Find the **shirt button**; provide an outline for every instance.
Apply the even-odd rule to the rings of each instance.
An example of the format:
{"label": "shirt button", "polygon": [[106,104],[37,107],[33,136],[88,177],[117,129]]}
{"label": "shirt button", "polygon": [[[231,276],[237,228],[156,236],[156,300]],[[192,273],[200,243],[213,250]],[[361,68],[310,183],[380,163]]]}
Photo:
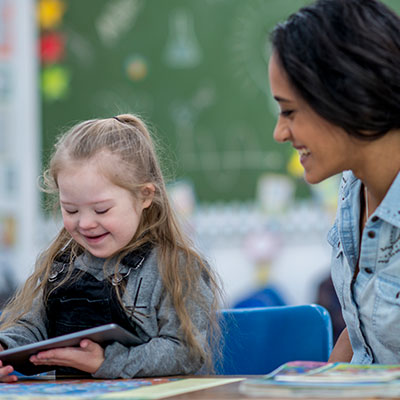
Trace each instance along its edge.
{"label": "shirt button", "polygon": [[371,274],[373,273],[373,271],[370,267],[366,267],[364,270],[366,273]]}
{"label": "shirt button", "polygon": [[373,216],[371,220],[373,222],[377,222],[379,219],[379,217],[375,216]]}
{"label": "shirt button", "polygon": [[368,237],[371,238],[375,238],[375,232],[373,231],[369,231],[368,233]]}

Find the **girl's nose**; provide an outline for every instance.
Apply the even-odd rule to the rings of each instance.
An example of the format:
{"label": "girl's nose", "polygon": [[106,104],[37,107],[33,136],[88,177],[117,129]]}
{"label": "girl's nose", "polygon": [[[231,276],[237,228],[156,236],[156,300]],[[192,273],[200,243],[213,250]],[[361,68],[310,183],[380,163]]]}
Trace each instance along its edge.
{"label": "girl's nose", "polygon": [[95,217],[89,213],[81,213],[79,220],[79,227],[86,230],[94,228],[97,225]]}
{"label": "girl's nose", "polygon": [[291,136],[290,128],[287,125],[287,124],[278,119],[273,134],[275,141],[282,143],[290,140]]}

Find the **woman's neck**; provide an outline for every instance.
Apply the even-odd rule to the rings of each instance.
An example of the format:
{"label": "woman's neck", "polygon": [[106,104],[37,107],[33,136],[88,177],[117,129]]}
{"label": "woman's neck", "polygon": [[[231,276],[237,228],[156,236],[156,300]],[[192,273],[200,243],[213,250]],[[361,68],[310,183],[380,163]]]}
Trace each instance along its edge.
{"label": "woman's neck", "polygon": [[365,144],[361,149],[362,154],[361,161],[358,167],[352,171],[362,181],[367,190],[368,196],[369,215],[371,215],[382,201],[393,182],[400,171],[400,131],[390,131],[382,138]]}

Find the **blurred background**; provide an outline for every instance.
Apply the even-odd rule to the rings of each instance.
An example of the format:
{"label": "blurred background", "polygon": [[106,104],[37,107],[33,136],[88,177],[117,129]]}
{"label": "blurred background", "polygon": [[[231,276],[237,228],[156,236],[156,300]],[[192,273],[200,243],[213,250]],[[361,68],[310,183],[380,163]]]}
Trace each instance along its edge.
{"label": "blurred background", "polygon": [[[290,145],[280,145],[274,142],[272,134],[278,110],[269,92],[267,63],[270,53],[268,35],[274,25],[308,2],[302,0],[0,0],[0,301],[4,301],[31,272],[38,252],[44,249],[61,225],[59,216],[46,210],[36,181],[46,163],[56,137],[78,121],[91,118],[111,116],[126,112],[138,113],[149,125],[156,138],[172,201],[188,233],[219,274],[225,287],[227,306],[236,306],[256,297],[267,305],[315,303],[336,304],[329,280],[329,248],[326,236],[335,214],[338,176],[313,187],[304,182],[302,168]],[[400,11],[400,1],[386,1],[395,11]]]}

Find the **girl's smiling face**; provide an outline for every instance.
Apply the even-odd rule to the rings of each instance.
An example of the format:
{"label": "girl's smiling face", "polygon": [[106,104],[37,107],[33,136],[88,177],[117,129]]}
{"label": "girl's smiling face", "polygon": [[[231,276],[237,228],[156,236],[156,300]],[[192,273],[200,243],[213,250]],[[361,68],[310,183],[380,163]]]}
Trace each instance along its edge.
{"label": "girl's smiling face", "polygon": [[289,141],[299,153],[301,163],[304,168],[306,181],[314,184],[348,169],[357,168],[357,149],[356,140],[352,138],[341,128],[332,124],[315,113],[311,108],[296,92],[292,87],[284,70],[280,63],[277,55],[273,54],[270,59],[269,66],[269,75],[271,91],[280,108],[280,114],[274,132],[274,139],[279,142]]}
{"label": "girl's smiling face", "polygon": [[80,162],[72,161],[60,171],[57,177],[62,215],[65,228],[76,241],[94,256],[104,258],[114,255],[129,243],[135,234],[139,225],[143,209],[149,207],[152,200],[150,196],[142,200],[135,199],[131,192],[111,182],[102,172],[105,163],[115,161],[109,156],[100,159],[96,157],[88,161]]}

